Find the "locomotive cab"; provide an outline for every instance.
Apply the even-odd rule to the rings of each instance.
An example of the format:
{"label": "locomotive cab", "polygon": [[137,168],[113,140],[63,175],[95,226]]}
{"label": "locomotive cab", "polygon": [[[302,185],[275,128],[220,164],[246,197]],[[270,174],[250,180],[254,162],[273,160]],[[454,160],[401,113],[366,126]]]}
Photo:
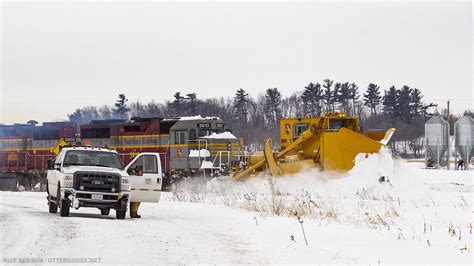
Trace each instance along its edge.
{"label": "locomotive cab", "polygon": [[170,148],[171,170],[171,174],[175,176],[193,176],[199,174],[208,175],[212,176],[218,174],[227,174],[233,161],[238,147],[236,138],[229,132],[225,132],[225,125],[222,119],[215,117],[184,117],[179,119],[170,130],[171,143]]}

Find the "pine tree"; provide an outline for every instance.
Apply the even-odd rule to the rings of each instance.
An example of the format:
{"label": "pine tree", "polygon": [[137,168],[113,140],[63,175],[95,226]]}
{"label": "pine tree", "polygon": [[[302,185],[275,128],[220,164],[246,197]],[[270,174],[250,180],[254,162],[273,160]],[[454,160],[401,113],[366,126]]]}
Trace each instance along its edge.
{"label": "pine tree", "polygon": [[469,116],[474,119],[474,112],[472,110],[468,109],[469,110],[465,110],[463,114],[465,116]]}
{"label": "pine tree", "polygon": [[354,82],[349,85],[349,99],[351,99],[355,101],[359,99],[360,95],[359,94],[358,87]]}
{"label": "pine tree", "polygon": [[420,90],[416,88],[414,88],[411,92],[411,99],[410,104],[413,116],[415,117],[415,120],[421,113],[424,105],[422,101],[423,95],[422,95]]}
{"label": "pine tree", "polygon": [[430,104],[423,105],[421,109],[421,112],[424,119],[428,117],[428,116],[432,116],[433,114],[434,113],[430,113],[429,114],[428,109],[433,107],[437,107],[439,105],[432,103],[428,103]]}
{"label": "pine tree", "polygon": [[338,109],[339,95],[342,85],[342,83],[338,82],[336,82],[334,86],[334,90],[332,94],[332,110],[334,113]]}
{"label": "pine tree", "polygon": [[398,93],[397,104],[397,114],[401,121],[407,122],[411,122],[413,118],[413,116],[411,110],[411,100],[412,89],[408,86],[404,85],[399,91]]}
{"label": "pine tree", "polygon": [[321,107],[322,93],[321,86],[319,83],[313,84],[314,83],[309,83],[305,88],[301,97],[304,107],[304,114],[306,117],[310,117],[319,116],[321,113],[322,105]]}
{"label": "pine tree", "polygon": [[355,109],[356,103],[360,96],[359,94],[358,87],[354,82],[350,84],[349,85],[348,106],[348,113],[355,115]]}
{"label": "pine tree", "polygon": [[328,112],[334,112],[334,107],[333,109],[334,101],[335,101],[333,96],[332,87],[334,81],[333,81],[329,79],[324,79],[323,81],[323,85],[322,85],[324,89],[323,98],[325,102],[325,111]]}
{"label": "pine tree", "polygon": [[29,120],[28,119],[27,124],[31,126],[35,126],[39,123],[35,120]]}
{"label": "pine tree", "polygon": [[270,128],[277,128],[279,119],[281,118],[281,110],[280,106],[281,102],[281,94],[278,90],[277,88],[270,88],[266,90],[265,99],[265,114]]}
{"label": "pine tree", "polygon": [[349,100],[351,97],[351,88],[349,83],[347,82],[343,83],[342,83],[338,92],[337,97],[337,102],[339,103],[342,112],[346,112],[346,114],[349,110]]}
{"label": "pine tree", "polygon": [[184,99],[187,100],[187,106],[186,115],[190,115],[192,116],[197,114],[197,107],[198,103],[197,101],[197,97],[196,93],[189,93],[185,95],[188,96]]}
{"label": "pine tree", "polygon": [[130,111],[130,107],[129,109],[126,104],[128,101],[128,100],[125,95],[126,94],[119,94],[118,98],[115,104],[114,115],[119,118],[123,119],[127,119],[128,117],[128,112]]}
{"label": "pine tree", "polygon": [[82,124],[83,119],[82,115],[81,110],[82,109],[78,108],[71,114],[68,114],[69,121],[76,124]]}
{"label": "pine tree", "polygon": [[172,103],[171,101],[171,106],[172,106],[174,110],[174,114],[178,116],[182,115],[184,112],[184,103],[185,97],[181,96],[181,92],[177,92],[173,95],[174,99]]}
{"label": "pine tree", "polygon": [[397,114],[397,107],[398,91],[395,87],[394,85],[384,92],[383,101],[383,109],[384,113],[388,116],[388,118],[392,120],[392,123],[395,123]]}
{"label": "pine tree", "polygon": [[364,105],[366,106],[370,109],[371,115],[377,115],[377,107],[380,105],[382,97],[381,98],[380,87],[374,83],[370,83],[365,94],[363,94]]}
{"label": "pine tree", "polygon": [[237,91],[234,98],[234,114],[237,121],[242,124],[247,122],[248,118],[248,93],[242,88],[238,90]]}

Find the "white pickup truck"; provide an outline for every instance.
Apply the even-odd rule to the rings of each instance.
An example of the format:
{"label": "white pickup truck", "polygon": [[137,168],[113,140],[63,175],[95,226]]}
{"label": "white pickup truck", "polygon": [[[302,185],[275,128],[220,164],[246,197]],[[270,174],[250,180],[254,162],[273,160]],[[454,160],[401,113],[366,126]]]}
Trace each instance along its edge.
{"label": "white pickup truck", "polygon": [[57,213],[59,207],[61,216],[69,216],[70,208],[91,207],[100,209],[102,215],[109,215],[111,209],[116,209],[116,219],[124,219],[126,215],[128,202],[159,202],[162,188],[162,171],[159,153],[140,153],[125,168],[117,151],[104,148],[82,147],[66,147],[61,150],[56,159],[48,162],[47,185],[47,197],[50,213]]}

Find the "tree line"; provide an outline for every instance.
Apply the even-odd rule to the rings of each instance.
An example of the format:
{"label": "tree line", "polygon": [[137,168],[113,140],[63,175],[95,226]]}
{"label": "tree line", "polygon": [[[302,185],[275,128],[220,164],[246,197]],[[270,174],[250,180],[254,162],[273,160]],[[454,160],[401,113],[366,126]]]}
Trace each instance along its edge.
{"label": "tree line", "polygon": [[[220,116],[236,136],[244,138],[248,144],[261,144],[264,139],[272,136],[276,144],[279,132],[279,119],[283,117],[307,117],[320,116],[327,112],[345,112],[349,114],[358,116],[361,124],[365,130],[374,129],[380,129],[384,130],[395,126],[398,130],[394,137],[396,141],[417,141],[424,132],[423,124],[432,114],[431,107],[435,107],[435,104],[423,102],[423,93],[418,89],[405,85],[399,88],[394,86],[384,89],[374,83],[369,83],[362,93],[358,85],[353,82],[339,82],[325,78],[321,83],[317,82],[311,82],[300,89],[285,97],[281,93],[278,88],[268,88],[264,92],[254,96],[249,95],[248,91],[242,88],[236,90],[234,97],[217,97],[201,99],[193,92],[176,92],[170,99],[160,102],[152,100],[146,103],[138,101],[129,103],[125,95],[121,93],[113,106],[105,105],[100,107],[90,106],[76,109],[73,113],[68,115],[70,121],[81,124],[96,119],[129,119],[133,117],[161,117],[165,118],[196,115],[209,116]],[[421,149],[418,142],[413,144],[412,150]],[[397,146],[392,146],[392,151],[397,152]]]}

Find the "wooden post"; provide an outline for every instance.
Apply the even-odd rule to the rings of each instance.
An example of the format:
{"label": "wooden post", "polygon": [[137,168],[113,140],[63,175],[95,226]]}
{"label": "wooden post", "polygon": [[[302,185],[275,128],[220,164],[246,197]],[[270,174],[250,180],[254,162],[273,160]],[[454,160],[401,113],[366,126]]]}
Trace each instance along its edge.
{"label": "wooden post", "polygon": [[447,160],[447,170],[450,170],[450,155],[451,151],[450,140],[450,100],[448,100],[447,103],[447,111],[448,129],[448,141]]}

